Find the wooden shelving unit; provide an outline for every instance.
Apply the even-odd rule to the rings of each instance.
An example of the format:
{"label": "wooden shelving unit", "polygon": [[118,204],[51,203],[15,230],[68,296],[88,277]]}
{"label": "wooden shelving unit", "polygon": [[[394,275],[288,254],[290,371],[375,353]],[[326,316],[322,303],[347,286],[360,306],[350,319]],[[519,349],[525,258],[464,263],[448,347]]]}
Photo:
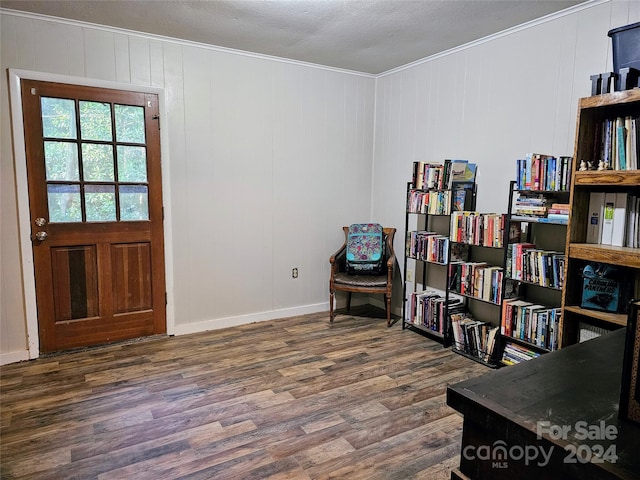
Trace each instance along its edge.
{"label": "wooden shelving unit", "polygon": [[567,229],[566,248],[567,258],[562,303],[563,312],[560,327],[560,346],[567,346],[578,342],[581,322],[611,331],[627,325],[627,317],[623,310],[615,313],[581,308],[583,279],[581,273],[586,263],[597,262],[620,268],[624,273],[623,283],[631,290],[629,296],[633,298],[639,296],[640,274],[640,249],[636,248],[586,243],[587,227],[589,220],[589,201],[591,192],[624,192],[636,195],[640,194],[640,170],[598,170],[577,171],[581,161],[590,162],[597,165],[600,159],[595,156],[598,149],[595,144],[597,137],[597,128],[603,120],[623,116],[632,116],[636,118],[640,117],[640,88],[580,99],[578,110],[574,157],[574,169],[570,195],[571,213]]}

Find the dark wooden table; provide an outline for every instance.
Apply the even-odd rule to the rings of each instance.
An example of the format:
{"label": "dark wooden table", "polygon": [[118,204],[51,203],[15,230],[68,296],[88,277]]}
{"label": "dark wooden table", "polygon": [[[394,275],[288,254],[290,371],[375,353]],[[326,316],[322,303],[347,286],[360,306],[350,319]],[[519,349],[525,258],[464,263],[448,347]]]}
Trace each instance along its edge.
{"label": "dark wooden table", "polygon": [[448,387],[446,403],[464,415],[460,470],[451,474],[452,478],[491,479],[640,479],[640,425],[621,420],[618,416],[622,362],[626,329],[621,329],[607,335],[545,355],[518,365],[501,369]]}

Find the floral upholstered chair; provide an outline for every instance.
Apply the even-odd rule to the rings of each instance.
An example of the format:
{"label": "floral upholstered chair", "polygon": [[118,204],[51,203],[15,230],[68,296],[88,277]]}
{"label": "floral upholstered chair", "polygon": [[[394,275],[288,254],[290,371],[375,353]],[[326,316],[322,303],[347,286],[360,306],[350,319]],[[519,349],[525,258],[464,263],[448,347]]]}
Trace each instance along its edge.
{"label": "floral upholstered chair", "polygon": [[341,248],[329,258],[331,268],[329,285],[330,301],[330,321],[333,322],[335,315],[334,307],[335,291],[342,291],[347,292],[347,311],[350,311],[351,293],[384,294],[387,326],[391,326],[391,308],[392,282],[396,259],[393,247],[393,241],[396,230],[395,228],[383,228],[384,253],[385,257],[382,270],[379,274],[363,274],[359,273],[351,274],[347,271],[346,262],[347,242],[349,227],[343,227],[345,240]]}

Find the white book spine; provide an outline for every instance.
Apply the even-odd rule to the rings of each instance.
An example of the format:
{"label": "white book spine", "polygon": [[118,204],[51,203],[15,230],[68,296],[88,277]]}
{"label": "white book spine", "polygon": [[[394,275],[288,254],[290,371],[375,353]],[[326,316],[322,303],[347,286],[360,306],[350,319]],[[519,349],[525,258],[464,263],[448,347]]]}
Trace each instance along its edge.
{"label": "white book spine", "polygon": [[627,213],[626,209],[627,205],[627,193],[623,192],[619,192],[615,194],[615,202],[613,216],[613,228],[611,244],[613,246],[625,246],[625,239],[627,220]]}
{"label": "white book spine", "polygon": [[604,192],[591,192],[590,195],[589,209],[587,226],[586,243],[590,243],[597,244],[601,243],[602,233],[602,221],[604,206]]}

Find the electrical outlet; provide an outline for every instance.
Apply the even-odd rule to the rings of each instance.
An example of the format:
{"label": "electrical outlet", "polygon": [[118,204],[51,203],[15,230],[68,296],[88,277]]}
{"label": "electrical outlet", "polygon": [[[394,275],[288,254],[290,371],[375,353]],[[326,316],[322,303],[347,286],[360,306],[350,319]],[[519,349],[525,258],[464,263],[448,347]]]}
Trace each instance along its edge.
{"label": "electrical outlet", "polygon": [[412,282],[413,280],[413,271],[411,270],[407,270],[406,275],[406,281]]}
{"label": "electrical outlet", "polygon": [[293,279],[298,278],[298,268],[294,268],[293,267],[292,272],[291,274]]}

